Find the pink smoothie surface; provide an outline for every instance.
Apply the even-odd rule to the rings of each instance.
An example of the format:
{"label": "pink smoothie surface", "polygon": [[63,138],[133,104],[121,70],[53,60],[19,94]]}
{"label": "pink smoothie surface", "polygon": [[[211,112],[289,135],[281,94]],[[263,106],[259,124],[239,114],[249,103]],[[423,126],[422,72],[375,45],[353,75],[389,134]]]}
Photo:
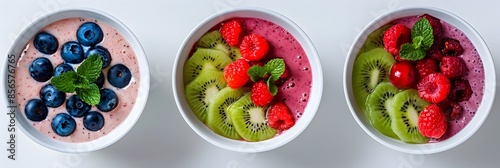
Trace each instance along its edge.
{"label": "pink smoothie surface", "polygon": [[[84,128],[83,123],[83,117],[78,118],[74,117],[76,124],[76,130],[70,135],[65,138],[54,133],[51,127],[51,121],[58,113],[67,113],[66,106],[66,102],[57,108],[52,108],[48,107],[49,111],[47,118],[43,121],[37,122],[30,121],[26,116],[25,117],[31,124],[31,125],[42,133],[54,139],[66,142],[86,142],[94,140],[106,135],[120,124],[127,117],[134,106],[140,84],[139,68],[137,62],[136,55],[126,39],[114,28],[98,20],[87,18],[68,18],[53,23],[39,30],[47,32],[53,35],[57,38],[59,46],[57,52],[51,55],[46,55],[40,52],[34,47],[32,38],[26,46],[17,64],[15,75],[16,77],[16,98],[21,114],[25,115],[25,106],[30,99],[40,99],[40,89],[51,81],[41,83],[34,80],[29,73],[29,67],[32,61],[39,57],[44,57],[50,60],[54,68],[58,65],[64,62],[60,54],[61,45],[69,41],[77,41],[76,32],[79,26],[86,22],[94,22],[98,24],[102,30],[104,35],[103,41],[97,45],[107,48],[112,58],[109,66],[102,70],[106,79],[103,88],[107,88],[112,90],[117,94],[118,100],[118,104],[116,108],[108,112],[101,112],[93,105],[90,111],[98,111],[104,116],[104,126],[99,131],[90,131]],[[106,75],[109,68],[116,64],[123,64],[129,68],[132,74],[132,78],[128,86],[121,88],[116,88],[109,84]],[[76,71],[79,64],[71,64]],[[66,93],[66,99],[72,95],[75,93]],[[84,52],[89,48],[84,46]]]}
{"label": "pink smoothie surface", "polygon": [[[441,141],[447,139],[452,136],[456,134],[464,128],[470,121],[474,116],[481,102],[483,95],[484,89],[484,70],[482,61],[475,47],[472,43],[463,32],[452,25],[441,20],[441,24],[443,25],[443,33],[440,37],[449,37],[460,41],[460,43],[464,50],[463,54],[458,56],[463,59],[469,71],[461,78],[468,80],[471,86],[473,93],[468,101],[459,102],[459,105],[463,108],[462,115],[458,119],[452,120],[448,122],[448,129],[444,135],[439,139],[434,139],[430,141],[432,142]],[[407,17],[398,19],[392,22],[395,23],[401,23],[405,25],[410,28],[414,26],[412,25],[419,19],[417,15],[412,17]]]}

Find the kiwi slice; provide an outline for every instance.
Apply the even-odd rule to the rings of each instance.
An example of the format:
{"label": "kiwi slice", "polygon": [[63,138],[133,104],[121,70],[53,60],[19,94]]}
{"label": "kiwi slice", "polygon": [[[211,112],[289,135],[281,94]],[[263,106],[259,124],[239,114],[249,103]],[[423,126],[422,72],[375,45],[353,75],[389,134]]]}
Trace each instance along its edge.
{"label": "kiwi slice", "polygon": [[218,92],[217,94],[213,96],[212,100],[209,105],[207,111],[207,126],[211,128],[214,132],[220,135],[228,138],[237,140],[241,140],[241,136],[239,135],[234,127],[228,112],[227,109],[229,106],[235,102],[245,94],[250,89],[245,87],[237,89],[233,89],[229,87],[226,87]]}
{"label": "kiwi slice", "polygon": [[429,103],[421,99],[418,95],[417,90],[413,89],[407,89],[395,95],[394,98],[391,113],[392,111],[391,119],[392,123],[391,124],[392,129],[394,132],[402,141],[410,143],[427,143],[430,139],[426,137],[421,134],[418,128],[418,118],[420,113]]}
{"label": "kiwi slice", "polygon": [[374,128],[375,128],[381,133],[385,135],[395,139],[399,139],[397,135],[392,131],[391,124],[391,119],[390,115],[392,115],[389,110],[392,109],[394,96],[400,91],[389,82],[382,82],[376,86],[373,92],[368,96],[367,101],[368,116],[370,121]]}
{"label": "kiwi slice", "polygon": [[358,56],[375,48],[384,47],[383,42],[383,35],[386,29],[387,30],[390,26],[391,28],[392,24],[387,24],[377,29],[368,35],[366,40],[365,41],[365,42],[357,54]]}
{"label": "kiwi slice", "polygon": [[227,86],[223,74],[223,72],[215,69],[208,69],[203,71],[192,81],[185,87],[185,95],[187,102],[191,109],[194,113],[202,122],[206,123],[207,112],[206,112],[209,105],[212,100],[211,98],[215,95],[222,89]]}
{"label": "kiwi slice", "polygon": [[266,112],[267,106],[261,107],[255,105],[252,101],[250,95],[250,91],[242,97],[231,105],[229,106],[228,110],[232,121],[238,134],[246,141],[260,141],[269,139],[275,136],[278,131],[270,127],[269,128],[266,118]]}
{"label": "kiwi slice", "polygon": [[184,84],[188,84],[190,82],[196,77],[203,71],[207,69],[216,69],[222,71],[228,64],[232,62],[232,61],[227,54],[219,50],[202,48],[197,48],[195,52],[193,53],[192,57],[187,60],[184,66],[183,71],[183,76]]}
{"label": "kiwi slice", "polygon": [[216,49],[223,51],[227,54],[228,54],[231,59],[234,60],[241,58],[241,54],[239,49],[237,47],[233,47],[226,43],[222,36],[218,30],[214,30],[214,31],[209,32],[204,35],[199,39],[197,43],[197,47],[207,48]]}
{"label": "kiwi slice", "polygon": [[362,54],[358,57],[354,63],[353,70],[352,78],[353,88],[353,92],[358,105],[362,111],[366,114],[366,99],[368,95],[372,93],[376,86],[381,82],[385,82],[389,81],[389,75],[391,66],[396,62],[392,55],[382,48],[375,48],[371,50]]}

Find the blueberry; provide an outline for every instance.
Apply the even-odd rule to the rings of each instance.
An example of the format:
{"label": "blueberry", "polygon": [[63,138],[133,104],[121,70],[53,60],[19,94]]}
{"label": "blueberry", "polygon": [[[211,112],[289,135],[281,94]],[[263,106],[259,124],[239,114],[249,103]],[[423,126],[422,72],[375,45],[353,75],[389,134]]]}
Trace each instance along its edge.
{"label": "blueberry", "polygon": [[28,101],[28,102],[25,106],[25,114],[28,119],[32,121],[36,121],[36,122],[44,120],[47,117],[48,113],[48,109],[41,99],[32,99]]}
{"label": "blueberry", "polygon": [[68,136],[72,134],[75,131],[76,127],[76,123],[74,119],[69,115],[65,113],[58,113],[52,120],[51,125],[52,129],[57,135],[62,136]]}
{"label": "blueberry", "polygon": [[91,106],[88,104],[84,102],[76,95],[72,95],[71,97],[67,99],[66,108],[69,114],[74,117],[82,117],[90,110]]}
{"label": "blueberry", "polygon": [[52,77],[53,73],[53,67],[49,59],[42,57],[40,57],[36,59],[30,64],[29,70],[31,77],[33,77],[36,81],[40,82],[44,82],[49,80]]}
{"label": "blueberry", "polygon": [[92,131],[97,131],[101,129],[103,127],[104,123],[104,118],[102,114],[98,112],[94,111],[91,111],[84,116],[83,120],[83,124],[86,129]]}
{"label": "blueberry", "polygon": [[46,84],[40,91],[40,95],[41,99],[45,104],[48,107],[57,107],[61,106],[64,102],[66,95],[65,93],[58,90],[52,85],[50,84]]}
{"label": "blueberry", "polygon": [[77,39],[82,45],[87,46],[93,46],[101,42],[103,38],[103,33],[100,27],[95,23],[91,22],[88,22],[84,23],[78,28],[77,33]]}
{"label": "blueberry", "polygon": [[86,58],[94,54],[96,54],[100,55],[103,62],[102,67],[103,69],[107,67],[110,63],[112,59],[111,60],[111,56],[108,50],[105,48],[101,46],[97,46],[93,48],[86,52],[85,57]]}
{"label": "blueberry", "polygon": [[121,64],[116,64],[111,67],[108,72],[107,75],[108,82],[112,85],[118,88],[122,88],[128,85],[131,79],[132,74],[131,73],[130,71],[125,65]]}
{"label": "blueberry", "polygon": [[47,55],[53,54],[57,51],[58,47],[58,43],[57,39],[53,35],[46,32],[39,32],[35,37],[33,41],[35,48],[39,51],[44,54],[49,54]]}
{"label": "blueberry", "polygon": [[84,54],[83,47],[77,42],[73,41],[69,41],[69,42],[64,43],[61,49],[61,55],[64,61],[68,63],[76,64],[81,63],[84,59]]}
{"label": "blueberry", "polygon": [[65,63],[61,63],[63,64],[60,64],[57,66],[56,67],[54,70],[53,76],[55,77],[60,75],[61,74],[65,72],[72,71],[74,71],[73,67],[70,65]]}
{"label": "blueberry", "polygon": [[94,83],[100,88],[102,88],[104,84],[104,80],[105,81],[103,72],[101,71],[100,75],[99,76],[95,82]]}
{"label": "blueberry", "polygon": [[118,104],[118,98],[114,91],[105,88],[100,90],[100,95],[101,95],[99,104],[97,106],[98,109],[104,112],[108,112],[114,109]]}

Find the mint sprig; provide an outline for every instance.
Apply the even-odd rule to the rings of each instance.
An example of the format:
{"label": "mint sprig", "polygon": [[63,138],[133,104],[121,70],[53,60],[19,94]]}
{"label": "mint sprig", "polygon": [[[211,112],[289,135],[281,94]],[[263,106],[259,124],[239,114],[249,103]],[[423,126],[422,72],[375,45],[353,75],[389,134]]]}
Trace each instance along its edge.
{"label": "mint sprig", "polygon": [[68,93],[72,93],[76,91],[76,94],[86,103],[90,105],[97,105],[100,100],[100,94],[98,86],[94,83],[100,75],[102,67],[102,61],[101,56],[97,54],[93,54],[86,59],[77,69],[77,71],[70,71],[63,73],[58,76],[51,79],[51,83],[57,90]]}
{"label": "mint sprig", "polygon": [[263,66],[254,65],[248,70],[248,74],[253,82],[256,82],[260,80],[265,80],[269,90],[272,95],[276,95],[278,91],[278,89],[275,83],[280,77],[281,77],[285,70],[285,63],[283,59],[279,58],[276,58],[269,61]]}
{"label": "mint sprig", "polygon": [[427,19],[423,18],[419,20],[413,25],[411,35],[412,39],[412,43],[407,43],[402,45],[400,50],[399,53],[401,58],[407,60],[416,61],[421,59],[425,57],[426,51],[432,46],[434,39],[432,27]]}

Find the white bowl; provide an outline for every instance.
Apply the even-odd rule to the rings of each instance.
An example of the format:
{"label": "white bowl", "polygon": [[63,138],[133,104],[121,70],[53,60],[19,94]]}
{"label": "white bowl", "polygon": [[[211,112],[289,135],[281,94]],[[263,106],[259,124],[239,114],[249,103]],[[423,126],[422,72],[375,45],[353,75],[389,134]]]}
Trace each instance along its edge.
{"label": "white bowl", "polygon": [[[194,28],[186,38],[180,48],[176,59],[173,66],[172,79],[173,91],[176,102],[181,114],[189,126],[200,136],[211,143],[222,148],[234,151],[243,152],[256,152],[267,151],[282,146],[295,138],[306,128],[314,116],[320,103],[323,86],[321,64],[317,53],[311,41],[305,33],[293,22],[284,16],[275,12],[266,9],[256,8],[234,8],[216,13],[204,20]],[[217,24],[232,17],[248,17],[257,18],[269,21],[281,26],[292,34],[303,47],[311,65],[312,71],[312,87],[307,106],[301,117],[292,128],[280,135],[265,141],[253,142],[249,142],[229,139],[216,134],[200,121],[194,114],[188,105],[184,93],[183,74],[183,67],[188,57],[192,47],[200,37]]]}
{"label": "white bowl", "polygon": [[[6,58],[4,65],[6,69],[10,65],[16,64],[9,64],[9,61],[18,60],[25,46],[39,30],[52,23],[66,18],[83,17],[96,19],[109,25],[114,28],[123,35],[135,52],[139,66],[140,76],[141,83],[138,90],[138,95],[134,106],[126,119],[125,119],[113,130],[100,138],[87,142],[76,143],[64,142],[55,140],[48,136],[43,134],[31,125],[18,108],[14,108],[16,111],[16,120],[19,128],[29,137],[34,141],[41,145],[56,151],[71,153],[87,152],[102,149],[114,143],[124,136],[133,126],[139,118],[147,101],[150,83],[148,63],[145,54],[141,45],[132,32],[122,23],[119,20],[108,14],[98,10],[85,8],[79,8],[75,9],[69,9],[59,10],[42,16],[31,23],[20,33],[13,43],[8,53],[9,57]],[[6,95],[10,88],[7,79],[2,83],[5,89],[2,95]],[[10,105],[16,106],[18,103],[9,103],[7,97],[2,97],[3,101]],[[9,74],[8,69],[3,75],[5,80]],[[12,60],[10,56],[16,56]]]}
{"label": "white bowl", "polygon": [[[345,64],[344,75],[344,91],[346,100],[353,116],[362,129],[374,139],[384,145],[398,151],[415,154],[427,154],[441,152],[452,148],[460,144],[465,141],[475,133],[480,127],[488,115],[494,100],[494,96],[496,87],[495,70],[492,58],[489,50],[482,38],[469,24],[459,17],[445,10],[429,7],[415,7],[391,11],[377,18],[366,26],[363,30],[357,37],[353,43],[348,54]],[[379,27],[388,23],[398,18],[409,16],[421,15],[426,13],[432,15],[454,26],[463,32],[469,38],[476,48],[479,54],[484,66],[485,79],[484,80],[485,87],[483,99],[475,115],[469,123],[460,132],[445,140],[440,142],[423,144],[411,144],[407,143],[387,137],[376,130],[364,116],[358,107],[355,100],[352,89],[352,71],[354,62],[357,54],[366,39],[368,34]]]}

